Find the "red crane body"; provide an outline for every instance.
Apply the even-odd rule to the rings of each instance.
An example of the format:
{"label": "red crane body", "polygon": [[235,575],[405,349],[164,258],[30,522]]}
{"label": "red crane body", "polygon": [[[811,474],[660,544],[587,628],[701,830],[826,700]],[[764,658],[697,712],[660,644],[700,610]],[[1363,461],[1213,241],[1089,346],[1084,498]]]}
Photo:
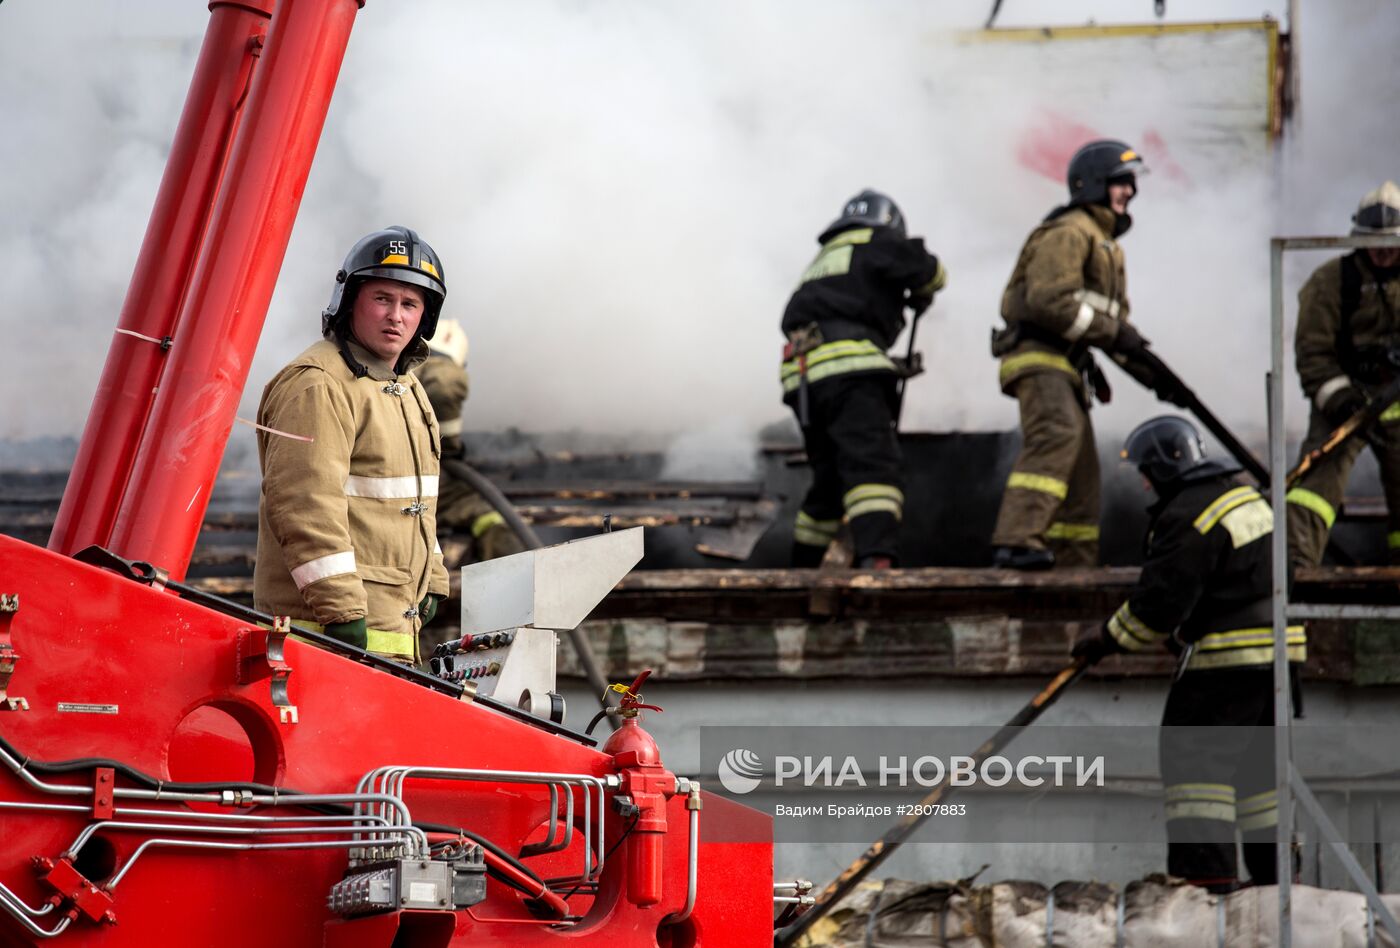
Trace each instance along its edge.
{"label": "red crane body", "polygon": [[358,0],[212,1],[210,26],[145,240],[49,551],[0,536],[0,941],[5,944],[345,946],[598,943],[620,946],[768,945],[772,939],[771,819],[709,794],[669,771],[636,716],[600,751],[590,739],[487,702],[465,700],[195,602],[71,556],[91,544],[158,567],[178,581],[189,561],[277,277],[356,12]]}

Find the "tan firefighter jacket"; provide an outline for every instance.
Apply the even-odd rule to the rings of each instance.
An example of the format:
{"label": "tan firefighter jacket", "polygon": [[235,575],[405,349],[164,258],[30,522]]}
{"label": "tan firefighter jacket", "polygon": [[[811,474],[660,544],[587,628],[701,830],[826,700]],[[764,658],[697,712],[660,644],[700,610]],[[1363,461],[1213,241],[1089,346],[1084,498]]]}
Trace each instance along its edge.
{"label": "tan firefighter jacket", "polygon": [[[462,412],[470,388],[468,372],[449,358],[441,355],[431,355],[413,370],[432,406],[438,420],[443,439],[444,457],[461,457],[463,453],[462,434]],[[504,522],[500,514],[468,484],[445,471],[441,481],[437,508],[439,524],[445,527],[459,527],[470,529],[477,538],[491,525]]]}
{"label": "tan firefighter jacket", "polygon": [[[1400,279],[1379,280],[1358,252],[1349,264],[1346,257],[1333,259],[1318,267],[1299,292],[1299,316],[1295,336],[1295,358],[1303,390],[1318,411],[1325,411],[1329,402],[1356,385],[1374,385],[1384,381],[1378,377],[1367,377],[1372,370],[1385,370],[1376,360],[1383,358],[1380,351],[1400,344]],[[1344,268],[1353,267],[1350,279],[1343,281]],[[1350,283],[1349,290],[1344,290],[1344,281]]]}
{"label": "tan firefighter jacket", "polygon": [[1088,346],[1107,347],[1114,342],[1120,322],[1129,319],[1123,252],[1112,235],[1116,216],[1109,208],[1096,205],[1074,207],[1049,219],[1036,228],[1026,240],[1003,296],[1001,313],[1009,329],[1020,329],[1016,343],[1001,355],[1000,384],[1005,393],[1022,377],[1039,372],[1063,372],[1081,386],[1082,359],[1076,359]]}
{"label": "tan firefighter jacket", "polygon": [[365,646],[371,651],[399,658],[416,658],[416,634],[422,622],[416,609],[427,594],[448,595],[448,579],[434,533],[441,439],[429,401],[412,373],[398,375],[353,341],[349,350],[368,370],[366,377],[356,378],[333,341],[323,340],[310,347],[268,383],[259,408],[258,423],[274,431],[258,431],[258,447],[263,475],[254,594],[258,610],[324,625],[365,618],[369,629]]}

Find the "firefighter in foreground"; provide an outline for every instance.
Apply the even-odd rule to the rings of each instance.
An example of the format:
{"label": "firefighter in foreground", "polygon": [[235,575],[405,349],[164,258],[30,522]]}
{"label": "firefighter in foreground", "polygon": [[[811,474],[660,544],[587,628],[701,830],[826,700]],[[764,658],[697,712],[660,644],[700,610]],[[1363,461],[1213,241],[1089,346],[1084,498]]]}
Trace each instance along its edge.
{"label": "firefighter in foreground", "polygon": [[[1302,456],[1321,445],[1330,433],[1367,404],[1377,390],[1400,375],[1400,249],[1359,249],[1319,266],[1300,291],[1294,353],[1302,387],[1311,404],[1310,421]],[[1400,403],[1385,409],[1374,426],[1343,444],[1313,468],[1287,493],[1289,554],[1294,566],[1319,564],[1352,467],[1365,444],[1370,444],[1378,460],[1389,513],[1389,563],[1400,564]],[[1364,197],[1353,219],[1353,235],[1400,235],[1400,187],[1389,181]]]}
{"label": "firefighter in foreground", "polygon": [[918,317],[946,282],[945,269],[920,239],[907,236],[904,218],[895,203],[883,193],[866,190],[849,200],[838,217],[819,235],[820,251],[804,273],[784,312],[781,327],[787,339],[781,371],[784,400],[798,417],[814,479],[795,522],[793,566],[818,566],[844,520],[849,524],[858,568],[888,568],[897,562],[899,525],[903,515],[902,460],[895,429],[896,382],[907,368],[886,354],[905,325],[906,306]]}
{"label": "firefighter in foreground", "polygon": [[[443,459],[462,459],[465,455],[462,433],[462,411],[469,394],[469,376],[467,371],[468,339],[458,321],[440,320],[436,333],[428,343],[430,354],[414,371],[429,399],[439,424]],[[482,561],[524,551],[525,547],[506,523],[503,516],[472,487],[454,474],[449,466],[445,466],[441,480],[437,508],[437,522],[440,527],[460,529],[471,534],[472,545],[465,562]]]}
{"label": "firefighter in foreground", "polygon": [[448,593],[448,579],[434,533],[441,440],[428,398],[409,370],[427,357],[425,340],[433,337],[446,291],[442,265],[431,247],[408,228],[390,227],[360,239],[347,256],[322,319],[323,337],[267,383],[258,411],[262,487],[254,594],[258,610],[299,620],[353,645],[407,663],[417,661],[417,633]]}
{"label": "firefighter in foreground", "polygon": [[[1206,459],[1197,430],[1182,417],[1162,416],[1143,423],[1128,436],[1122,455],[1145,476],[1156,497],[1141,576],[1134,590],[1104,626],[1080,638],[1072,652],[1094,662],[1109,654],[1166,646],[1179,653],[1180,668],[1166,699],[1160,750],[1162,778],[1165,786],[1169,873],[1220,893],[1239,886],[1235,839],[1236,829],[1242,834],[1245,864],[1255,885],[1277,882],[1274,842],[1277,824],[1273,738],[1271,509],[1255,488],[1235,484],[1236,464]],[[1303,628],[1287,629],[1289,662],[1302,664],[1307,655]]]}
{"label": "firefighter in foreground", "polygon": [[1027,239],[1002,298],[1001,312],[1007,328],[994,332],[992,353],[1000,359],[1000,389],[1019,403],[1023,445],[1006,485],[993,537],[994,566],[1022,569],[1096,566],[1098,557],[1100,488],[1099,467],[1089,410],[1091,391],[1106,403],[1111,393],[1089,349],[1102,348],[1132,372],[1130,359],[1148,343],[1130,323],[1123,254],[1117,241],[1132,225],[1127,206],[1136,193],[1136,174],[1144,169],[1140,157],[1121,141],[1103,140],[1084,145],[1068,165],[1069,203],[1052,211]]}

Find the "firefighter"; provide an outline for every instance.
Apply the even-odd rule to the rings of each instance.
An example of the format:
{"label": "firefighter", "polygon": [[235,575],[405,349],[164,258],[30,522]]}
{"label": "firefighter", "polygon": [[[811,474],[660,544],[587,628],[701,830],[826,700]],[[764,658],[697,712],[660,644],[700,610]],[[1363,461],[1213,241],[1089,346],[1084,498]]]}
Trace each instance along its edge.
{"label": "firefighter", "polygon": [[[1396,377],[1400,364],[1400,248],[1367,248],[1327,261],[1313,273],[1300,291],[1295,344],[1296,362],[1302,387],[1311,404],[1309,429],[1301,451],[1304,455],[1320,446],[1331,432],[1364,406],[1377,390]],[[1378,459],[1389,515],[1388,551],[1390,564],[1400,564],[1400,406],[1400,402],[1382,411],[1377,423],[1324,458],[1287,493],[1289,558],[1295,566],[1319,564],[1353,465],[1368,442]],[[1353,219],[1353,235],[1400,235],[1400,187],[1388,181],[1364,197]]]}
{"label": "firefighter", "polygon": [[1136,192],[1136,174],[1145,170],[1139,155],[1123,142],[1103,139],[1085,144],[1072,158],[1068,167],[1069,204],[1054,209],[1026,240],[1003,296],[1000,310],[1007,327],[993,333],[993,355],[1000,358],[1000,383],[1003,393],[1018,400],[1023,445],[1006,485],[992,541],[994,566],[1022,569],[1046,569],[1056,565],[1078,567],[1097,565],[1099,537],[1099,467],[1089,410],[1091,389],[1105,403],[1110,395],[1106,381],[1093,361],[1090,346],[1105,350],[1133,372],[1128,361],[1148,343],[1130,323],[1123,254],[1117,241],[1132,225],[1127,209]]}
{"label": "firefighter", "polygon": [[[1220,893],[1239,886],[1235,832],[1242,833],[1246,866],[1254,884],[1276,883],[1274,836],[1277,823],[1273,747],[1272,510],[1256,489],[1236,483],[1237,465],[1206,458],[1198,432],[1186,419],[1162,415],[1142,424],[1128,436],[1121,456],[1140,470],[1156,495],[1141,576],[1125,602],[1103,626],[1079,638],[1073,655],[1095,662],[1106,655],[1167,645],[1179,654],[1179,667],[1164,708],[1160,758],[1165,790],[1169,873]],[[1288,658],[1295,664],[1306,660],[1306,639],[1301,626],[1287,629]]]}
{"label": "firefighter", "polygon": [[780,375],[785,401],[797,414],[814,479],[794,524],[793,566],[817,566],[844,519],[849,524],[857,567],[886,569],[897,562],[899,525],[903,515],[902,460],[895,429],[896,391],[902,365],[886,353],[905,325],[905,307],[920,316],[947,280],[940,260],[925,249],[922,238],[909,238],[900,209],[885,194],[866,189],[849,200],[838,217],[819,236],[820,251],[804,272],[784,311],[781,327],[787,338]]}
{"label": "firefighter", "polygon": [[408,664],[417,661],[417,633],[448,593],[448,579],[434,533],[441,436],[429,401],[410,369],[428,357],[425,340],[433,337],[446,291],[442,264],[431,247],[408,228],[390,227],[361,238],[347,255],[322,318],[323,338],[296,358],[266,385],[258,411],[262,481],[254,597],[258,610],[299,620],[352,645]]}
{"label": "firefighter", "polygon": [[[457,320],[440,320],[437,332],[428,343],[430,354],[414,371],[429,399],[439,423],[444,459],[462,459],[465,453],[462,437],[462,410],[469,393],[469,378],[467,370],[468,339]],[[439,491],[437,521],[439,526],[467,531],[472,536],[472,547],[467,562],[482,561],[523,551],[525,547],[503,518],[476,490],[454,473],[450,465],[445,465]]]}

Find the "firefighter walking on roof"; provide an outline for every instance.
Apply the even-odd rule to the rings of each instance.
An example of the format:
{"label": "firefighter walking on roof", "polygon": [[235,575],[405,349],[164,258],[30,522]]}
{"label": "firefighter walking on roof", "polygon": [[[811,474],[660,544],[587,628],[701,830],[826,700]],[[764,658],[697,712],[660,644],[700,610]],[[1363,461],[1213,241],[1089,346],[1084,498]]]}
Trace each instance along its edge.
{"label": "firefighter walking on roof", "polygon": [[784,312],[781,327],[787,339],[781,371],[784,400],[797,414],[814,479],[797,516],[794,533],[793,566],[818,566],[844,520],[849,524],[858,568],[887,568],[897,563],[899,526],[903,515],[902,460],[895,429],[895,407],[901,366],[886,353],[905,325],[905,307],[920,315],[947,281],[944,268],[919,238],[908,237],[902,212],[887,195],[866,189],[849,200],[838,217],[817,238],[822,247],[803,275]]}
{"label": "firefighter walking on roof", "polygon": [[[1324,443],[1332,431],[1365,406],[1378,390],[1400,375],[1400,248],[1359,249],[1321,265],[1300,290],[1294,353],[1302,387],[1311,404],[1309,428],[1301,453],[1303,457]],[[1375,424],[1342,445],[1313,468],[1287,494],[1289,556],[1295,566],[1316,566],[1321,560],[1352,466],[1367,443],[1377,456],[1389,515],[1388,547],[1390,564],[1400,564],[1400,405],[1386,406]],[[1400,235],[1400,187],[1389,180],[1363,198],[1354,217],[1353,235]]]}
{"label": "firefighter walking on roof", "polygon": [[[1196,428],[1179,417],[1161,416],[1139,426],[1127,439],[1121,456],[1138,469],[1156,494],[1141,575],[1131,594],[1104,625],[1080,638],[1072,653],[1095,663],[1106,655],[1167,646],[1178,654],[1179,668],[1163,710],[1160,761],[1165,794],[1169,873],[1218,893],[1239,887],[1235,831],[1242,835],[1245,865],[1254,884],[1276,884],[1277,797],[1275,791],[1271,535],[1274,525],[1271,507],[1255,488],[1236,483],[1237,464],[1207,459]],[[1287,656],[1295,669],[1306,660],[1306,632],[1299,626],[1287,628]]]}
{"label": "firefighter walking on roof", "polygon": [[1001,312],[1007,327],[993,334],[993,355],[1000,358],[999,380],[1003,393],[1018,400],[1023,445],[1006,485],[993,538],[995,566],[1022,569],[1094,566],[1098,559],[1100,486],[1099,465],[1089,410],[1092,394],[1107,402],[1109,389],[1089,350],[1094,347],[1127,359],[1147,343],[1130,323],[1123,252],[1117,241],[1132,226],[1127,207],[1136,193],[1136,175],[1145,169],[1138,154],[1121,141],[1104,140],[1088,143],[1073,156],[1068,167],[1069,204],[1054,209],[1026,240],[1002,299]]}

